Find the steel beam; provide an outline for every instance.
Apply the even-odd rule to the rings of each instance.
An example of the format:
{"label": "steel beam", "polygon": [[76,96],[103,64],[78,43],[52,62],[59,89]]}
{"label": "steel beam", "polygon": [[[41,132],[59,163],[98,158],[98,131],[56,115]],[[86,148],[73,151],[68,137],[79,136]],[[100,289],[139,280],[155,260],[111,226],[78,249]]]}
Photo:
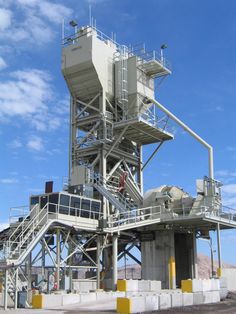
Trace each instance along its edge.
{"label": "steel beam", "polygon": [[159,143],[153,152],[149,157],[145,163],[142,167],[141,170],[143,171],[144,169],[152,159],[160,148],[164,142],[165,141],[163,141]]}

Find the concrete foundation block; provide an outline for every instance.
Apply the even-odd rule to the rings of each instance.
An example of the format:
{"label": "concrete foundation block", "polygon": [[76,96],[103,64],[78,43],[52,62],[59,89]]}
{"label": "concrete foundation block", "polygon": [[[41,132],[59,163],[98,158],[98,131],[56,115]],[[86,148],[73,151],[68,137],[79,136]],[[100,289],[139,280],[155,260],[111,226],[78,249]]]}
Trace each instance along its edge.
{"label": "concrete foundation block", "polygon": [[159,310],[159,296],[157,295],[150,295],[145,297],[145,311],[152,311]]}
{"label": "concrete foundation block", "polygon": [[118,291],[133,292],[138,292],[138,280],[127,280],[123,279],[125,280],[118,280],[117,283],[117,289]]}
{"label": "concrete foundation block", "polygon": [[193,279],[192,282],[192,290],[193,294],[195,292],[202,292],[203,290],[202,280],[197,279]]}
{"label": "concrete foundation block", "polygon": [[220,291],[220,300],[225,300],[227,298],[228,294],[228,289],[226,288],[221,288]]}
{"label": "concrete foundation block", "polygon": [[193,305],[197,305],[205,303],[204,302],[203,292],[194,292],[193,295]]}
{"label": "concrete foundation block", "polygon": [[149,281],[150,289],[149,291],[157,292],[161,292],[162,287],[161,286],[161,281],[151,280]]}
{"label": "concrete foundation block", "polygon": [[220,283],[219,279],[216,279],[212,278],[211,281],[211,290],[214,291],[219,291],[220,289]]}
{"label": "concrete foundation block", "polygon": [[150,291],[150,284],[149,280],[139,280],[138,283],[138,291],[141,292],[146,292]]}
{"label": "concrete foundation block", "polygon": [[97,286],[95,281],[89,281],[73,280],[73,290],[77,291],[78,292],[88,292],[92,290],[96,290]]}
{"label": "concrete foundation block", "polygon": [[189,306],[193,305],[193,293],[183,293],[183,306]]}
{"label": "concrete foundation block", "polygon": [[222,277],[219,279],[220,287],[221,288],[228,288],[227,282],[227,278],[226,277]]}
{"label": "concrete foundation block", "polygon": [[211,279],[203,279],[202,282],[202,290],[203,292],[207,291],[211,291]]}
{"label": "concrete foundation block", "polygon": [[183,306],[183,296],[181,292],[177,293],[172,293],[170,294],[171,298],[171,307],[179,307]]}
{"label": "concrete foundation block", "polygon": [[171,307],[171,295],[168,293],[160,293],[159,296],[159,308],[162,309],[166,309]]}
{"label": "concrete foundation block", "polygon": [[62,298],[62,304],[63,306],[66,305],[80,303],[81,301],[80,295],[78,294],[65,294],[67,295],[63,295]]}
{"label": "concrete foundation block", "polygon": [[132,297],[131,300],[131,313],[145,312],[146,308],[146,302],[145,297],[141,296],[137,296],[139,297]]}
{"label": "concrete foundation block", "polygon": [[55,295],[57,294],[51,294],[47,295],[43,295],[43,308],[47,308],[51,309],[57,307],[62,306],[62,302],[63,296],[62,294]]}
{"label": "concrete foundation block", "polygon": [[220,302],[220,291],[212,291],[212,297],[213,303],[217,303]]}
{"label": "concrete foundation block", "polygon": [[127,289],[126,291],[138,291],[138,280],[127,280],[127,284],[126,288],[127,286],[126,290]]}
{"label": "concrete foundation block", "polygon": [[112,294],[108,292],[96,292],[96,300],[99,300],[97,301],[101,300],[108,299],[112,298]]}
{"label": "concrete foundation block", "polygon": [[93,293],[81,293],[80,296],[80,301],[81,303],[85,303],[93,301],[96,301],[96,294],[95,292]]}
{"label": "concrete foundation block", "polygon": [[221,302],[220,301],[220,292],[218,291],[205,291],[204,293],[203,291],[204,304],[213,303]]}

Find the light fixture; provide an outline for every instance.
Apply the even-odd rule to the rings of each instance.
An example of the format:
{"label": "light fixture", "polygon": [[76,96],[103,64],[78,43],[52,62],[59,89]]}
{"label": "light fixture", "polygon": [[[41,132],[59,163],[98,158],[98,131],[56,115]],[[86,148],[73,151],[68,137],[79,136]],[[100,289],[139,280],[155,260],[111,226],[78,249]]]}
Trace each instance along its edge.
{"label": "light fixture", "polygon": [[160,48],[162,49],[162,50],[167,48],[167,45],[166,44],[162,44]]}
{"label": "light fixture", "polygon": [[76,27],[78,24],[75,20],[71,20],[69,23],[72,27]]}

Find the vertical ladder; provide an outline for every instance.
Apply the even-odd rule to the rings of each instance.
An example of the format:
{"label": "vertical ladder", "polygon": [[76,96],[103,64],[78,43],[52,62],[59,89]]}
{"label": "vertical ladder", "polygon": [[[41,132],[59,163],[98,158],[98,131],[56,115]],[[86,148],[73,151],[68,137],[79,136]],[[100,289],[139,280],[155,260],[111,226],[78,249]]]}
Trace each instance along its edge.
{"label": "vertical ladder", "polygon": [[[119,49],[114,54],[114,60],[117,64],[117,68],[116,69],[117,73],[116,77],[117,81],[115,94],[116,98],[116,110],[118,116],[119,114],[119,118],[117,115],[118,120],[127,120],[128,118],[128,66],[127,62],[128,56],[128,48],[124,45],[123,45],[119,47]],[[122,111],[122,113],[120,117],[118,110],[119,112],[118,105]]]}

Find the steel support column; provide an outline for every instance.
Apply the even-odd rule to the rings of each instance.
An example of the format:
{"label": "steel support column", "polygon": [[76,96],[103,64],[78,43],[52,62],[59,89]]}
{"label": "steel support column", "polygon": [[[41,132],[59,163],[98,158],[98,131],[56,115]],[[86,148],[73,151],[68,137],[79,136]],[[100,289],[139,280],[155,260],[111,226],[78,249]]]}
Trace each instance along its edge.
{"label": "steel support column", "polygon": [[5,271],[4,286],[4,310],[7,310],[8,306],[8,278],[9,272],[7,268]]}
{"label": "steel support column", "polygon": [[60,288],[60,229],[57,229],[56,234],[56,274],[57,290],[61,289]]}
{"label": "steel support column", "polygon": [[112,287],[115,292],[116,290],[118,274],[117,262],[118,260],[118,236],[117,234],[113,234],[112,241]]}
{"label": "steel support column", "polygon": [[217,243],[218,251],[217,249],[218,253],[218,266],[217,273],[218,277],[221,277],[222,273],[222,265],[221,250],[221,246],[220,231],[220,225],[221,224],[217,223]]}
{"label": "steel support column", "polygon": [[18,284],[18,268],[16,268],[15,273],[15,279],[14,277],[15,281],[14,283],[15,285],[15,289],[14,304],[14,308],[17,309],[18,301],[18,288],[17,290]]}
{"label": "steel support column", "polygon": [[99,235],[97,235],[97,257],[96,255],[97,263],[97,289],[100,289],[100,279],[101,265],[100,261],[101,249],[101,236]]}

